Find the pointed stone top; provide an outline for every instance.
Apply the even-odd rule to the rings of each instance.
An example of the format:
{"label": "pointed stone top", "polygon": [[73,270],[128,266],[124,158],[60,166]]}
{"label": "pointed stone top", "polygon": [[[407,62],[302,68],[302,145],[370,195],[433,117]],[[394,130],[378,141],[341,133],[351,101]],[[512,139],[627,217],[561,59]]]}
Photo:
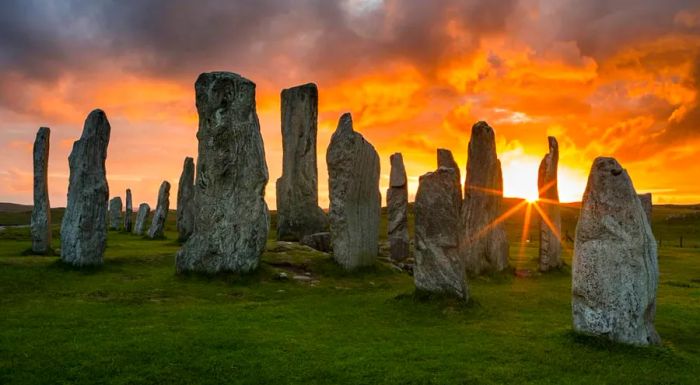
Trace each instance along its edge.
{"label": "pointed stone top", "polygon": [[407,177],[402,155],[401,153],[395,153],[390,156],[391,169],[390,174],[390,187],[404,187],[407,183]]}
{"label": "pointed stone top", "polygon": [[186,157],[184,160],[184,166],[186,167],[190,165],[190,164],[194,164],[194,159],[191,157]]}
{"label": "pointed stone top", "polygon": [[637,195],[631,180],[626,170],[620,165],[616,159],[609,157],[599,157],[594,160],[589,177],[587,187],[584,196],[584,201],[591,199],[605,205],[612,206],[624,205],[626,201]]}
{"label": "pointed stone top", "polygon": [[80,139],[97,135],[103,137],[107,142],[109,139],[111,128],[106,115],[104,111],[100,109],[95,109],[90,112],[86,119],[84,124],[84,128]]}
{"label": "pointed stone top", "polygon": [[238,74],[230,72],[222,71],[215,71],[209,72],[201,73],[196,80],[195,85],[218,79],[229,79],[236,82],[241,82],[251,84],[254,88],[255,83],[248,79]]}
{"label": "pointed stone top", "polygon": [[50,132],[50,128],[42,126],[43,127],[40,127],[37,133],[37,136],[42,135],[48,135]]}
{"label": "pointed stone top", "polygon": [[353,124],[351,113],[345,113],[340,117],[336,131],[333,136],[347,133],[354,133]]}
{"label": "pointed stone top", "polygon": [[550,154],[551,153],[555,151],[558,151],[558,142],[555,136],[548,136],[549,150]]}
{"label": "pointed stone top", "polygon": [[493,128],[486,122],[484,121],[479,121],[473,125],[472,130],[472,136],[476,133],[484,133],[489,134],[493,136],[495,136]]}

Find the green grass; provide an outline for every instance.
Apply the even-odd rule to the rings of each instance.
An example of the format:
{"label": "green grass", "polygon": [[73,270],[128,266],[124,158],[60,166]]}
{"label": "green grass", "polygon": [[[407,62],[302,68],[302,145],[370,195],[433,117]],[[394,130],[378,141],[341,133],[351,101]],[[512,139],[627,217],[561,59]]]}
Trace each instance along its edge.
{"label": "green grass", "polygon": [[[546,275],[536,274],[537,235],[533,225],[529,235],[531,242],[522,245],[522,211],[507,221],[511,241],[512,266],[534,272],[525,278],[502,274],[470,280],[473,301],[466,305],[445,298],[427,298],[415,295],[412,278],[380,262],[373,267],[356,273],[345,273],[324,254],[294,245],[276,244],[272,234],[259,271],[249,276],[225,275],[213,277],[174,275],[174,254],[178,248],[172,214],[166,230],[167,239],[154,241],[111,231],[103,268],[79,271],[60,264],[57,257],[21,256],[30,245],[28,228],[8,228],[0,233],[0,384],[67,383],[106,384],[160,383],[321,384],[347,384],[591,383],[697,383],[700,376],[700,248],[700,219],[691,215],[667,222],[666,216],[694,211],[683,207],[656,208],[653,229],[666,240],[660,250],[661,281],[658,294],[657,329],[665,342],[660,347],[642,348],[619,345],[571,332],[569,269]],[[564,208],[563,228],[573,236],[577,207]],[[274,278],[280,270],[292,275],[310,273],[311,282],[279,281]],[[686,247],[680,248],[670,241],[683,233]],[[566,243],[565,259],[570,265],[571,245]],[[58,227],[53,247],[58,248]]]}

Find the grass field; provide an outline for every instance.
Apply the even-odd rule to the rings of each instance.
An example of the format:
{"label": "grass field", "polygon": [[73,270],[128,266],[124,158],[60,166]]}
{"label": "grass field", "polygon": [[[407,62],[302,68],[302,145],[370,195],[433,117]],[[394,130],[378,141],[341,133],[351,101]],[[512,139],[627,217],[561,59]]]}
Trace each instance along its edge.
{"label": "grass field", "polygon": [[[275,243],[272,231],[260,270],[251,276],[175,276],[174,255],[177,249],[174,215],[170,215],[166,239],[154,241],[110,231],[104,268],[78,271],[60,264],[57,257],[22,256],[30,245],[28,228],[8,228],[0,232],[0,384],[69,383],[102,384],[165,383],[316,384],[449,384],[486,383],[615,384],[638,383],[698,384],[700,377],[700,222],[696,207],[655,207],[653,229],[663,244],[658,252],[661,272],[656,327],[664,342],[660,347],[643,348],[624,346],[572,333],[570,309],[570,270],[544,275],[534,273],[537,250],[536,225],[523,237],[523,209],[507,221],[513,266],[525,275],[502,274],[470,280],[473,301],[466,305],[442,298],[425,299],[414,296],[413,278],[381,262],[359,273],[344,273],[324,254],[294,245]],[[578,209],[573,204],[563,208],[563,232],[573,237]],[[279,281],[274,278],[279,271],[310,276],[311,281]],[[565,259],[570,266],[572,244],[565,243]],[[56,225],[54,247],[59,247]],[[23,221],[15,212],[12,220]],[[678,247],[683,235],[684,248]]]}

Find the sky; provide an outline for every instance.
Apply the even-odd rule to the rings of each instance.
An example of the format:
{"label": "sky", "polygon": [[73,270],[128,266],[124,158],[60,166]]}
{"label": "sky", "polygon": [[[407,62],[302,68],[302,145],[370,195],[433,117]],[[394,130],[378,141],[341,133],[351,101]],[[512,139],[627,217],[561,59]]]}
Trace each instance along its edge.
{"label": "sky", "polygon": [[197,156],[194,81],[201,72],[232,71],[257,83],[257,106],[270,176],[266,196],[269,207],[275,208],[275,182],[281,173],[280,90],[313,81],[319,88],[318,166],[320,206],[329,205],[325,151],[342,112],[352,112],[355,129],[376,147],[381,159],[381,192],[388,187],[389,157],[394,152],[404,153],[411,201],[421,175],[436,168],[436,148],[451,149],[464,174],[470,130],[475,121],[485,120],[494,128],[503,171],[505,196],[532,198],[537,194],[537,168],[547,149],[547,135],[557,136],[560,146],[559,186],[561,201],[580,201],[591,164],[597,156],[615,156],[629,172],[638,192],[653,192],[655,203],[700,203],[700,18],[700,4],[695,0],[465,0],[315,0],[185,1],[181,0],[65,1],[7,0],[0,2],[0,202],[32,203],[32,145],[39,126],[51,127],[49,189],[52,206],[65,206],[68,178],[68,156],[73,143],[80,135],[85,117],[94,107],[104,109],[112,126],[107,163],[107,176],[112,196],[123,195],[126,188],[133,190],[134,206],[143,201],[154,205],[161,180],[173,183],[171,206],[175,206],[176,187],[185,156]]}

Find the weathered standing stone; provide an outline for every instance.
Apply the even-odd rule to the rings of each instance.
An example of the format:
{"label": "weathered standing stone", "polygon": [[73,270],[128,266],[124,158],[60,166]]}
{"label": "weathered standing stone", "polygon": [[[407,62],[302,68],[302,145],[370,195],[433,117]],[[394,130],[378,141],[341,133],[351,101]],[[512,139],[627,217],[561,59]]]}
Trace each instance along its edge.
{"label": "weathered standing stone", "polygon": [[391,165],[390,182],[387,192],[387,201],[388,221],[387,225],[390,250],[390,255],[393,260],[400,261],[409,257],[408,213],[408,198],[407,179],[406,172],[401,153],[396,153],[390,156]]}
{"label": "weathered standing stone", "polygon": [[104,111],[96,109],[89,114],[85,121],[84,128],[80,139],[74,143],[69,159],[70,174],[66,208],[61,227],[61,257],[62,261],[78,266],[99,265],[103,264],[103,255],[106,247],[107,229],[107,205],[109,194],[105,165],[111,128]]}
{"label": "weathered standing stone", "polygon": [[150,213],[150,206],[146,203],[141,203],[138,210],[136,217],[135,222],[133,229],[133,233],[136,235],[143,235],[145,231],[146,227],[146,222],[148,217]]}
{"label": "weathered standing stone", "polygon": [[486,122],[480,121],[473,126],[468,149],[467,175],[465,183],[464,199],[462,213],[465,230],[465,235],[462,239],[462,251],[468,273],[476,275],[486,272],[501,271],[508,267],[509,246],[503,222],[499,220],[503,194],[503,186],[501,165],[496,153],[495,135],[493,130]]}
{"label": "weathered standing stone", "polygon": [[120,230],[122,223],[121,213],[122,211],[122,201],[121,197],[113,197],[109,202],[109,223],[110,221],[109,230]]}
{"label": "weathered standing stone", "polygon": [[50,141],[50,129],[46,127],[41,127],[36,134],[33,150],[33,167],[34,171],[33,190],[34,205],[32,211],[30,228],[32,241],[32,252],[36,254],[46,254],[51,252],[51,242],[52,238],[51,229],[51,220],[50,205],[48,191],[48,165]]}
{"label": "weathered standing stone", "polygon": [[156,209],[153,216],[151,225],[148,231],[147,236],[152,239],[164,237],[164,231],[165,223],[169,211],[169,207],[170,183],[166,181],[163,181],[159,189]]}
{"label": "weathered standing stone", "polygon": [[236,74],[223,72],[201,73],[195,84],[197,109],[199,116],[197,172],[195,186],[195,223],[193,233],[177,254],[177,272],[194,271],[213,273],[224,271],[249,272],[256,269],[265,246],[269,229],[269,213],[264,199],[265,187],[268,181],[268,174],[263,143],[255,103],[255,83]]}
{"label": "weathered standing stone", "polygon": [[[461,185],[461,175],[459,167],[455,160],[451,151],[447,149],[437,149],[437,168],[443,167],[453,169],[455,170],[455,175],[457,183]],[[460,190],[460,197],[462,196],[462,192]]]}
{"label": "weathered standing stone", "polygon": [[131,233],[133,225],[132,218],[133,220],[133,209],[132,194],[130,189],[127,189],[126,192],[125,213],[124,220],[124,230]]}
{"label": "weathered standing stone", "polygon": [[415,211],[416,225],[415,232],[416,262],[414,268],[414,281],[417,289],[432,292],[449,294],[467,300],[469,295],[465,274],[464,261],[460,252],[460,239],[462,232],[462,219],[460,213],[462,203],[461,194],[461,187],[456,178],[456,170],[452,168],[440,167],[434,172],[428,173],[420,177],[415,203]]}
{"label": "weathered standing stone", "polygon": [[330,211],[329,215],[333,249],[333,257],[340,265],[349,270],[373,264],[378,253],[378,239],[381,199],[379,188],[380,163],[378,155],[373,146],[358,133],[353,130],[351,114],[347,113],[340,117],[337,129],[331,139],[326,155],[329,175]]}
{"label": "weathered standing stone", "polygon": [[311,83],[283,90],[281,94],[281,108],[283,151],[283,167],[282,176],[277,180],[276,187],[277,211],[278,216],[277,229],[277,240],[298,241],[306,235],[327,231],[328,225],[328,220],[326,215],[318,205],[318,179],[316,150],[318,103],[318,92],[315,84]]}
{"label": "weathered standing stone", "polygon": [[183,169],[179,181],[177,199],[177,226],[179,241],[184,242],[191,236],[194,226],[194,181],[195,173],[194,160],[190,157],[186,157],[183,165]]}
{"label": "weathered standing stone", "polygon": [[658,267],[656,243],[642,206],[627,172],[614,158],[601,158],[594,161],[584,195],[580,217],[577,225],[572,274],[572,298],[573,326],[576,331],[604,336],[612,340],[625,343],[644,345],[661,343],[654,327],[655,303],[658,280]]}
{"label": "weathered standing stone", "polygon": [[652,223],[652,212],[653,208],[652,199],[652,194],[650,193],[647,193],[643,194],[639,194],[638,196],[639,198],[645,213],[647,219],[649,224],[651,225]]}
{"label": "weathered standing stone", "polygon": [[560,268],[563,264],[561,257],[561,218],[559,202],[558,185],[558,176],[557,178],[559,156],[558,143],[555,137],[548,137],[549,151],[544,157],[539,166],[538,181],[539,200],[537,203],[540,214],[540,237],[539,260],[539,270],[545,272],[553,269]]}

